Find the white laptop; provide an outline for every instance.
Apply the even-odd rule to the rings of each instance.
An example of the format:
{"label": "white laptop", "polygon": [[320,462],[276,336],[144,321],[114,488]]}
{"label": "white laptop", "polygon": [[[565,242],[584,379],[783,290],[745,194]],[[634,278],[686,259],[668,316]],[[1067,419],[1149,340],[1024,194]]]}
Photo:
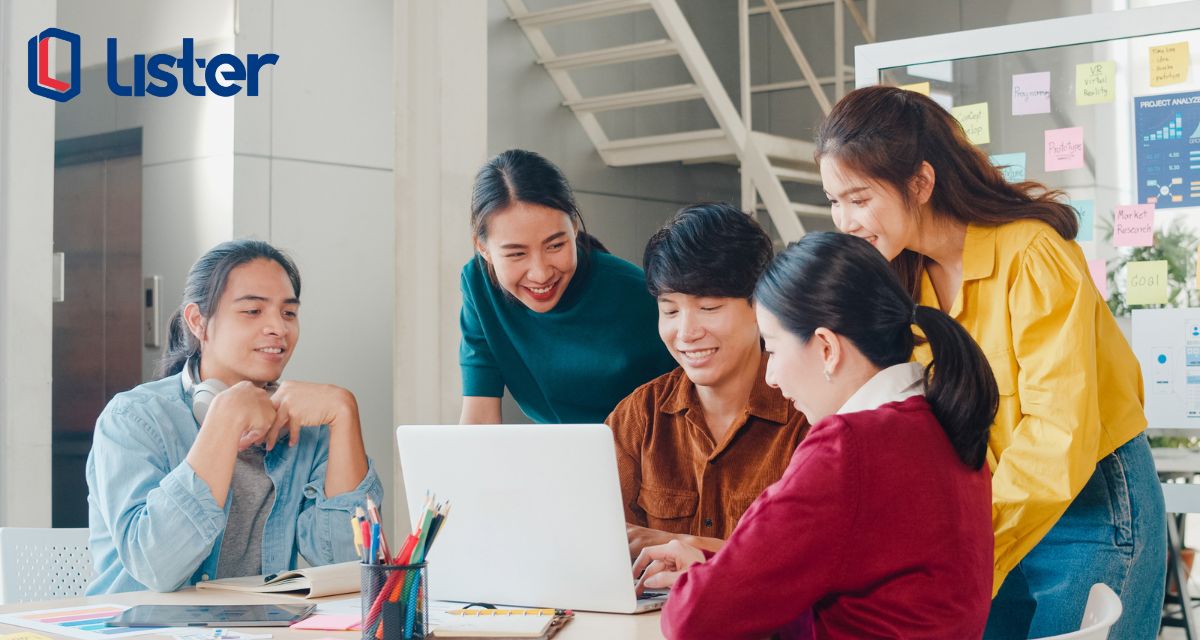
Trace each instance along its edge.
{"label": "white laptop", "polygon": [[428,556],[431,599],[622,613],[633,613],[662,608],[666,594],[635,595],[611,429],[603,425],[398,426],[398,446],[410,519],[422,516],[427,491],[435,493],[438,501],[450,500],[451,509]]}

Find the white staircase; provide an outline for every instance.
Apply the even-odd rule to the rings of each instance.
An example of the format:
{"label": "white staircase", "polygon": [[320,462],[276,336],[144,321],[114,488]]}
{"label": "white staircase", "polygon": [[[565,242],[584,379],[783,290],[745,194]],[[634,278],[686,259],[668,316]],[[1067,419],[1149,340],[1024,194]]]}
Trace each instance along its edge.
{"label": "white staircase", "polygon": [[[533,47],[539,63],[543,65],[563,95],[565,105],[573,110],[603,160],[610,166],[630,166],[666,162],[736,162],[741,168],[744,187],[751,187],[749,197],[743,197],[743,206],[760,201],[784,243],[799,239],[805,232],[802,218],[814,216],[829,218],[828,206],[791,202],[783,182],[821,184],[813,159],[813,143],[750,130],[722,84],[675,0],[593,0],[530,13],[523,0],[506,0],[511,17],[519,24]],[[579,22],[637,12],[654,12],[667,38],[567,55],[556,55],[542,29],[563,23]],[[613,140],[607,136],[595,114],[609,110],[634,108],[703,99],[719,128]],[[571,70],[666,57],[680,57],[691,78],[690,83],[607,95],[583,97],[570,75]],[[796,57],[823,109],[828,112],[828,101],[820,87],[824,80],[816,77],[801,53]],[[800,52],[785,25],[780,27],[794,56]],[[773,14],[790,7],[765,0]],[[838,95],[847,73],[844,65],[840,66]],[[749,90],[743,89],[743,111],[748,113]],[[743,43],[743,76],[748,75]],[[826,0],[840,8],[843,0]],[[853,9],[852,0],[844,0]]]}

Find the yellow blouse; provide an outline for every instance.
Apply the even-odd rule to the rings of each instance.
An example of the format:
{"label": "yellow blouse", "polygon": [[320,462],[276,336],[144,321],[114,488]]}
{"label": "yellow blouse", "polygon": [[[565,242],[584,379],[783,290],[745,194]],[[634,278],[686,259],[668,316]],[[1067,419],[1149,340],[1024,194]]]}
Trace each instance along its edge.
{"label": "yellow blouse", "polygon": [[[1000,395],[998,412],[990,434],[988,462],[993,474],[993,524],[995,532],[994,595],[1008,574],[1058,520],[1091,477],[1097,462],[1145,430],[1142,375],[1137,359],[1091,279],[1083,252],[1074,241],[1067,241],[1043,221],[1024,220],[993,227],[968,226],[963,255],[963,282],[949,313],[978,341],[995,374]],[[940,308],[937,295],[926,273],[922,280],[920,304]],[[926,364],[931,358],[927,345],[917,349],[916,358]]]}

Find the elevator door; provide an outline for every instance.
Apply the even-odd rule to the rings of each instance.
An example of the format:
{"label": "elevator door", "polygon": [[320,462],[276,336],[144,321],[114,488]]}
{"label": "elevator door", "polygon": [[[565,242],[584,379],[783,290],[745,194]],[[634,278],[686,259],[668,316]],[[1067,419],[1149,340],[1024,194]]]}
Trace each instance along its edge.
{"label": "elevator door", "polygon": [[85,464],[96,419],[112,396],[140,384],[142,378],[141,181],[141,155],[108,156],[92,153],[100,159],[60,158],[55,170],[54,251],[63,254],[63,297],[53,307],[53,376],[52,397],[53,487],[52,519],[54,527],[85,527],[88,522]]}

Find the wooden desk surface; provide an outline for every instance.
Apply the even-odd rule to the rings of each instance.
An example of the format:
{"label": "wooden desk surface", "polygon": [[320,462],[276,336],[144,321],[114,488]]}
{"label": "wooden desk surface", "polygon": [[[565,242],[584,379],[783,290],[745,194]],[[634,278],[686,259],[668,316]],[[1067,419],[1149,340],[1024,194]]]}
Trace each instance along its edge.
{"label": "wooden desk surface", "polygon": [[[296,599],[283,599],[266,595],[216,591],[197,592],[192,588],[173,593],[137,592],[0,606],[0,614],[67,607],[85,604],[233,604],[296,603]],[[554,638],[564,640],[658,640],[663,638],[659,628],[659,612],[653,612],[634,615],[607,614],[576,612],[576,618]],[[267,628],[245,629],[246,633],[271,633],[274,640],[315,640],[319,638],[336,638],[346,640],[358,640],[359,632],[298,631],[283,627]],[[0,623],[0,635],[30,630]],[[164,640],[173,636],[152,634],[136,636],[134,640]],[[311,601],[341,600],[352,596],[343,595]],[[38,630],[33,632],[51,636]]]}

